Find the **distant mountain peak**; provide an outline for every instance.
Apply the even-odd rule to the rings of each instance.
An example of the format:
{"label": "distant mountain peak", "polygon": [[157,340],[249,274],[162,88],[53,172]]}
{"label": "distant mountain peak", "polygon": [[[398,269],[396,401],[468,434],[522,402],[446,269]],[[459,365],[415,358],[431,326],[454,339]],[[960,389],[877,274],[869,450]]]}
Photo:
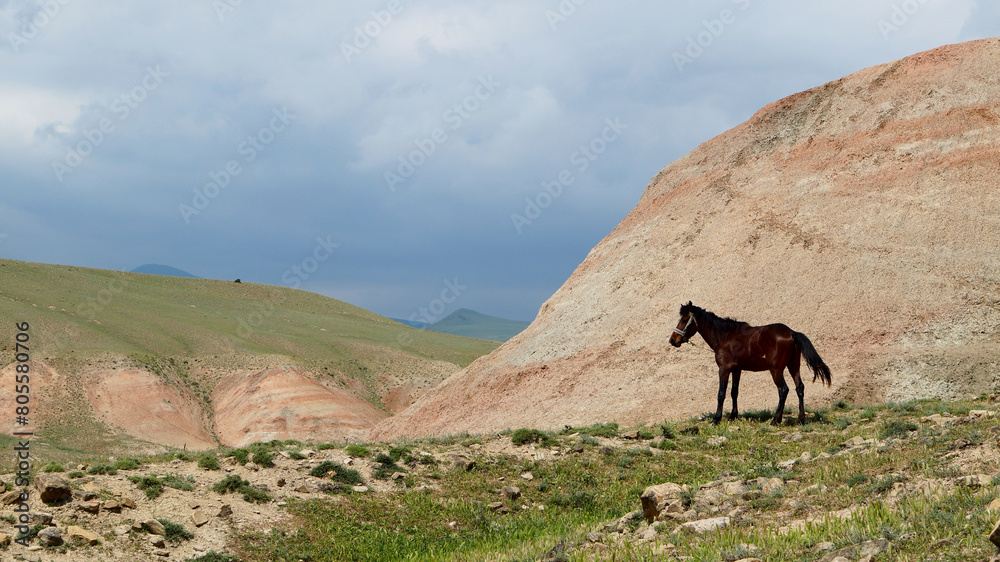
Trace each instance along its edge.
{"label": "distant mountain peak", "polygon": [[166,265],[156,264],[144,264],[132,270],[130,272],[145,274],[162,275],[178,277],[201,278],[183,270]]}
{"label": "distant mountain peak", "polygon": [[426,327],[427,330],[475,338],[497,341],[506,341],[524,330],[531,322],[509,320],[491,316],[466,308],[462,308],[453,312],[444,318]]}

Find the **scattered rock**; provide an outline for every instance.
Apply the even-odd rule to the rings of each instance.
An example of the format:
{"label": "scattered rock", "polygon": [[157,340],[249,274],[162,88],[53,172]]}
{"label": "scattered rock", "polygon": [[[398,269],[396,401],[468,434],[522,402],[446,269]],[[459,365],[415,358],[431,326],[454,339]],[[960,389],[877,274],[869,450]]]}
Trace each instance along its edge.
{"label": "scattered rock", "polygon": [[763,494],[768,495],[776,494],[780,492],[784,489],[785,485],[784,481],[780,478],[775,477],[771,478],[761,486],[761,490]]}
{"label": "scattered rock", "polygon": [[53,515],[48,513],[38,512],[27,512],[28,520],[28,525],[51,525],[53,520]]}
{"label": "scattered rock", "polygon": [[845,559],[849,561],[868,556],[876,556],[889,548],[889,542],[887,539],[882,538],[877,540],[867,541],[839,549],[835,551],[831,552],[820,558],[818,562],[834,562],[840,558]]}
{"label": "scattered rock", "polygon": [[152,535],[148,537],[148,541],[152,546],[160,548],[164,548],[166,545],[165,540],[163,536],[156,535]]}
{"label": "scattered rock", "polygon": [[533,479],[533,474],[529,471],[525,471],[520,474],[520,478],[524,479],[525,480],[529,480],[529,481]]}
{"label": "scattered rock", "polygon": [[192,512],[191,517],[192,522],[196,527],[200,527],[206,524],[209,520],[209,516],[203,509],[197,509]]}
{"label": "scattered rock", "polygon": [[513,500],[515,500],[521,497],[521,492],[519,488],[515,486],[504,486],[501,491],[506,498]]}
{"label": "scattered rock", "polygon": [[360,485],[356,485],[352,487],[352,491],[356,493],[365,493],[369,492],[369,488],[368,486]]}
{"label": "scattered rock", "polygon": [[72,489],[67,481],[63,478],[50,473],[42,473],[36,475],[34,481],[35,488],[39,493],[39,499],[45,503],[52,503],[68,501],[72,499]]}
{"label": "scattered rock", "polygon": [[77,505],[77,509],[85,512],[95,514],[99,513],[101,505],[99,501],[90,500],[92,501],[87,501],[81,502]]}
{"label": "scattered rock", "polygon": [[112,500],[107,500],[109,501],[105,501],[102,507],[106,511],[114,513],[120,513],[122,509],[122,506],[120,502]]}
{"label": "scattered rock", "polygon": [[71,525],[67,529],[66,533],[70,543],[88,545],[92,546],[99,544],[99,536],[96,534],[80,527]]}
{"label": "scattered rock", "polygon": [[231,516],[233,512],[232,508],[229,504],[225,504],[221,506],[219,511],[216,516],[219,518],[227,518]]}
{"label": "scattered rock", "polygon": [[459,469],[463,470],[470,471],[474,469],[476,465],[475,461],[468,458],[467,456],[459,454],[452,454],[451,457],[454,466]]}
{"label": "scattered rock", "polygon": [[14,505],[20,501],[20,492],[16,491],[10,491],[0,496],[0,502],[4,505]]}
{"label": "scattered rock", "polygon": [[671,501],[678,500],[687,488],[674,483],[665,483],[659,485],[651,486],[646,489],[640,497],[642,511],[648,523],[652,523],[667,506]]}
{"label": "scattered rock", "polygon": [[53,547],[62,545],[63,541],[60,530],[56,527],[47,527],[38,532],[37,537],[39,545],[45,547]]}
{"label": "scattered rock", "polygon": [[724,436],[715,436],[707,439],[706,443],[710,446],[715,447],[721,447],[729,440]]}
{"label": "scattered rock", "polygon": [[123,507],[131,509],[135,509],[136,505],[135,501],[129,498],[123,498],[119,501]]}
{"label": "scattered rock", "polygon": [[680,526],[680,531],[692,532],[698,534],[702,534],[716,530],[730,525],[731,519],[728,517],[718,517],[716,518],[704,519],[702,520],[685,523]]}
{"label": "scattered rock", "polygon": [[151,534],[161,536],[165,535],[165,529],[162,523],[154,519],[149,519],[141,523],[141,527],[145,530]]}
{"label": "scattered rock", "polygon": [[990,542],[994,544],[998,548],[1000,548],[1000,521],[998,521],[994,528],[989,536]]}

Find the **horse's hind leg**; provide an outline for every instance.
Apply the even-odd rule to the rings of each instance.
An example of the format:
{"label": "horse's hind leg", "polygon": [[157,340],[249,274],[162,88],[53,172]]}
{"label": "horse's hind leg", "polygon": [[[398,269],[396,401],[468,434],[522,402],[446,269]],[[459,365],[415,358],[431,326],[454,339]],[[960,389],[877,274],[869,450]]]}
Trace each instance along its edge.
{"label": "horse's hind leg", "polygon": [[783,374],[784,367],[776,369],[771,369],[772,378],[778,389],[779,400],[777,408],[772,418],[771,425],[780,425],[782,421],[783,412],[787,396],[789,392],[789,388],[785,382]]}
{"label": "horse's hind leg", "polygon": [[733,378],[731,391],[732,405],[732,409],[728,420],[735,420],[738,416],[738,411],[737,398],[738,396],[741,371],[737,369],[732,371],[732,376]]}
{"label": "horse's hind leg", "polygon": [[719,371],[719,382],[718,401],[716,414],[714,415],[712,423],[716,425],[720,423],[723,413],[723,407],[726,394],[726,390],[728,385],[729,373],[728,369],[720,366]]}
{"label": "horse's hind leg", "polygon": [[800,376],[800,352],[796,350],[790,360],[788,365],[788,369],[794,383],[799,402],[799,410],[798,419],[800,424],[805,425],[804,394],[804,384]]}

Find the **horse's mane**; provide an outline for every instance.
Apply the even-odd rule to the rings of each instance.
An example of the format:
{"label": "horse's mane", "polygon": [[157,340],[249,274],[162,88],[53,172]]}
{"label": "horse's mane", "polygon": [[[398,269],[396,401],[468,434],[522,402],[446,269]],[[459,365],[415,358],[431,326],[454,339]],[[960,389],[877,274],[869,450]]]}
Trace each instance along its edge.
{"label": "horse's mane", "polygon": [[724,333],[733,331],[749,325],[748,323],[725,317],[721,317],[711,312],[688,303],[682,307],[681,315],[688,311],[694,314],[699,325],[716,333]]}

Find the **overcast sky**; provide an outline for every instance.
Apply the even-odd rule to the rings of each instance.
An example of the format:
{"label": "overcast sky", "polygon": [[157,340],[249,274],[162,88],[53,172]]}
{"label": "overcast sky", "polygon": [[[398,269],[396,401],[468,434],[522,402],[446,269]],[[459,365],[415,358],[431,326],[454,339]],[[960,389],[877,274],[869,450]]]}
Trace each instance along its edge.
{"label": "overcast sky", "polygon": [[701,143],[745,120],[764,104],[866,67],[950,43],[1000,35],[998,2],[963,0],[843,0],[836,2],[718,0],[702,2],[607,0],[416,1],[188,0],[160,1],[0,0],[0,258],[125,270],[147,263],[169,264],[200,276],[290,286],[329,295],[389,316],[433,321],[461,306],[510,319],[529,320],[598,242],[636,205],[644,187],[659,170]]}

